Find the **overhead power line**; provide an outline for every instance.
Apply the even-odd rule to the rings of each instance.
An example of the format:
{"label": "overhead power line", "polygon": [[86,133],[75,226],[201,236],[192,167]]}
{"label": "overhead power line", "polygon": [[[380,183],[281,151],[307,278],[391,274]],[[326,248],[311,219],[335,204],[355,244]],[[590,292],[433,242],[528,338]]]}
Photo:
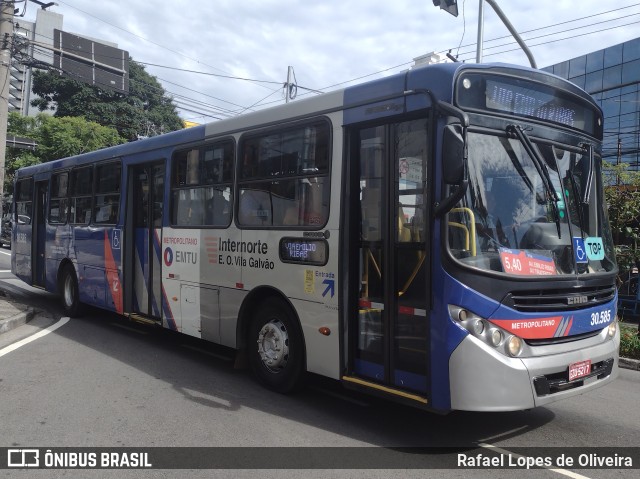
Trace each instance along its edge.
{"label": "overhead power line", "polygon": [[[576,38],[604,32],[640,23],[640,21],[635,21],[637,22],[633,22],[605,29],[594,31],[589,32],[581,34],[575,34],[571,36],[562,38],[555,39],[531,45],[529,47],[535,47]],[[491,53],[485,56],[493,56],[504,53],[507,53],[518,50],[518,48],[512,48],[514,49],[505,50],[498,52]]]}
{"label": "overhead power line", "polygon": [[[165,46],[129,31],[121,27],[75,7],[61,0],[61,3],[115,28],[168,51],[179,55],[183,57],[219,71],[223,70],[190,57],[174,49]],[[145,65],[172,70],[251,82],[258,84],[270,85],[282,85],[282,83],[270,80],[262,80],[240,77],[227,74],[223,75],[184,69],[152,63],[138,62]],[[622,11],[640,5],[640,3],[635,3],[630,5],[609,10],[595,14],[525,31],[521,34],[536,32],[555,27],[589,19],[604,15]],[[401,64],[345,81],[337,83],[321,89],[327,90],[385,73],[400,68],[413,64],[413,61],[408,61]],[[254,108],[259,105],[265,106],[279,101],[264,102],[276,92],[271,92],[266,97],[246,108],[228,101],[195,90],[187,89],[195,93],[207,96],[217,101],[221,101],[239,108],[241,112]],[[533,47],[566,40],[573,38],[599,33],[635,24],[640,22],[631,22],[624,25],[614,26],[610,28],[579,34],[574,34],[569,37],[555,39],[533,45]],[[631,15],[625,14],[624,17],[618,17],[558,32],[532,37],[532,39],[538,39],[550,37],[571,31],[583,29],[596,25],[628,18]],[[487,57],[517,50],[517,48],[507,49],[513,42],[500,45],[487,47],[488,50],[506,47],[502,51],[489,53]],[[220,109],[222,115],[226,114],[235,114],[239,112],[212,105],[208,105],[209,108]],[[509,37],[502,36],[484,41],[487,43]],[[177,97],[187,97],[167,90],[168,94]],[[298,85],[298,89],[311,90],[304,87]],[[462,46],[462,48],[475,45],[474,43]],[[184,85],[172,84],[185,89]],[[163,79],[158,79],[163,82],[172,83]],[[461,55],[467,55],[471,52],[466,52]]]}
{"label": "overhead power line", "polygon": [[230,74],[229,73],[214,66],[206,64],[200,60],[188,56],[181,52],[168,47],[125,29],[113,23],[107,21],[90,13],[80,9],[62,0],[58,0],[61,4],[78,11],[99,21],[119,30],[151,44],[155,45],[165,50],[176,54],[190,60],[226,74]]}
{"label": "overhead power line", "polygon": [[[635,21],[633,22],[627,23],[603,29],[591,31],[579,34],[571,34],[573,35],[529,45],[530,47],[534,47],[567,40],[594,34],[613,30],[640,23],[640,21]],[[527,41],[549,37],[551,36],[563,34],[568,32],[585,28],[593,25],[586,25],[588,26],[579,27],[565,31],[552,33],[526,39]],[[520,48],[511,48],[513,49],[504,50],[487,54],[484,56],[493,56],[518,50]],[[516,44],[514,42],[510,42],[508,43],[486,48],[484,50],[490,50],[495,48],[506,47]],[[473,52],[465,52],[460,55],[467,55]],[[470,57],[462,60],[472,59]]]}
{"label": "overhead power line", "polygon": [[192,70],[151,63],[141,61],[137,61],[137,63],[144,65],[184,72],[188,73],[192,73],[202,75],[218,77],[230,79],[239,80],[257,83],[273,84],[282,85],[283,82],[279,82],[270,80],[260,80],[227,75],[218,74],[206,72]]}
{"label": "overhead power line", "polygon": [[[576,22],[600,16],[634,7],[640,5],[640,3],[635,3],[630,5],[590,15],[545,26],[519,32],[520,35],[525,35],[530,33]],[[495,37],[491,39],[484,40],[484,44],[507,38],[512,38],[511,35],[502,35],[504,36]],[[475,46],[477,45],[475,42],[459,46],[457,49]],[[453,49],[449,48],[436,53],[445,54]],[[614,19],[606,21],[615,21],[628,16],[624,15],[621,17],[617,17]]]}

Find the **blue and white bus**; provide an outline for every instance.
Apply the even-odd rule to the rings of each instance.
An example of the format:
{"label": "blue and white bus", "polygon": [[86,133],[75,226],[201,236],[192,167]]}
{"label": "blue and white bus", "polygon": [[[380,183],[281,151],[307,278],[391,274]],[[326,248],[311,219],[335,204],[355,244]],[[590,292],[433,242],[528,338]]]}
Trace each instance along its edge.
{"label": "blue and white bus", "polygon": [[436,411],[463,410],[493,411],[529,409],[608,384],[617,375],[616,264],[602,185],[602,112],[584,90],[542,71],[507,65],[438,64],[413,69],[386,78],[242,116],[19,170],[15,180],[12,271],[28,284],[60,294],[66,312],[73,317],[84,303],[238,350],[262,384],[281,393],[298,389],[309,372],[341,381],[342,385]]}

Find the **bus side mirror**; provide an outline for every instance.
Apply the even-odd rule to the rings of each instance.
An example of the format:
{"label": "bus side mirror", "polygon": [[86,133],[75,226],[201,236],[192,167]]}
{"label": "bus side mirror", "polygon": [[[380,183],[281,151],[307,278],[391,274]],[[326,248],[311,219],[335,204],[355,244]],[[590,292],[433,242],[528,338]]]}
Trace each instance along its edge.
{"label": "bus side mirror", "polygon": [[443,175],[445,183],[452,185],[460,185],[465,178],[466,143],[463,135],[463,131],[461,126],[457,124],[452,124],[445,127],[443,135]]}
{"label": "bus side mirror", "polygon": [[435,211],[436,216],[441,216],[446,213],[458,203],[466,193],[469,181],[466,169],[467,154],[466,143],[466,137],[462,125],[458,124],[450,124],[445,127],[443,135],[442,157],[443,163],[443,178],[446,184],[457,186],[449,196],[436,206]]}

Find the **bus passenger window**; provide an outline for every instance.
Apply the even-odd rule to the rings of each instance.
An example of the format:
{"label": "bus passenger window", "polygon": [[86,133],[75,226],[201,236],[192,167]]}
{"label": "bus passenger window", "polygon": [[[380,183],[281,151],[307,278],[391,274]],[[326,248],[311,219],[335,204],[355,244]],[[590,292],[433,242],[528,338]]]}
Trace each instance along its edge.
{"label": "bus passenger window", "polygon": [[118,219],[119,206],[120,200],[121,169],[120,163],[110,163],[97,166],[96,171],[97,180],[96,183],[96,191],[93,218],[93,222],[97,224],[116,224]]}
{"label": "bus passenger window", "polygon": [[89,224],[91,218],[92,202],[93,168],[89,166],[75,169],[71,173],[71,217],[70,222],[77,224]]}
{"label": "bus passenger window", "polygon": [[51,196],[49,204],[49,209],[48,220],[50,224],[62,224],[66,223],[68,214],[68,205],[69,205],[67,196],[68,192],[68,172],[53,174],[51,178]]}
{"label": "bus passenger window", "polygon": [[271,197],[269,191],[257,189],[245,189],[241,190],[238,217],[239,222],[243,225],[260,226],[264,226],[271,225],[271,220],[272,216],[271,211]]}
{"label": "bus passenger window", "polygon": [[231,212],[230,203],[232,196],[233,166],[233,143],[229,141],[213,143],[183,151],[176,152],[173,157],[173,165],[171,216],[171,221],[174,226],[197,226],[204,227],[208,226],[227,227],[231,221]]}
{"label": "bus passenger window", "polygon": [[307,227],[321,228],[327,221],[329,210],[329,177],[330,125],[325,121],[315,121],[307,125],[280,129],[243,139],[241,143],[241,152],[242,162],[239,181],[241,192],[238,208],[238,224],[242,226]]}
{"label": "bus passenger window", "polygon": [[218,188],[211,187],[205,190],[205,224],[210,225],[224,225],[229,224],[231,211],[230,202],[227,198],[230,198],[230,187]]}
{"label": "bus passenger window", "polygon": [[16,184],[16,218],[17,224],[31,224],[32,211],[33,183],[32,177],[24,180],[19,180]]}

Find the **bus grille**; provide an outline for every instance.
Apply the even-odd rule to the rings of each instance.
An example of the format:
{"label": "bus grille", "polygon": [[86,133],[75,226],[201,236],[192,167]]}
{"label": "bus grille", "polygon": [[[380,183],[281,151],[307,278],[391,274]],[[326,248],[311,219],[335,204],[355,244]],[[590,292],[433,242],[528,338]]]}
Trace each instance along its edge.
{"label": "bus grille", "polygon": [[519,311],[527,312],[536,311],[556,311],[560,310],[564,311],[596,306],[606,303],[614,299],[615,295],[615,285],[607,285],[563,289],[522,291],[512,292],[508,293],[503,304]]}

